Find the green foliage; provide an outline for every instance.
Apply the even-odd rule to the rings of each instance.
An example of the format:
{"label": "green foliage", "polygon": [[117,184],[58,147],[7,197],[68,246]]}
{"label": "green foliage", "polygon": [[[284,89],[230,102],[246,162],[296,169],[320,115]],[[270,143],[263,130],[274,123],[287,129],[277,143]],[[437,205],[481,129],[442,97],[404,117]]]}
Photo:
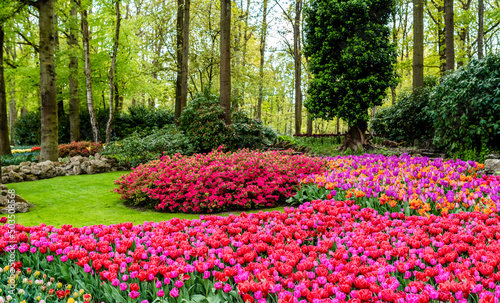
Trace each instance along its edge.
{"label": "green foliage", "polygon": [[262,121],[249,117],[247,113],[241,110],[234,110],[232,113],[232,123],[230,126],[230,131],[234,133],[235,137],[229,147],[233,149],[244,148],[256,148],[265,145],[270,145],[275,141],[277,134],[272,128],[264,126]]}
{"label": "green foliage", "polygon": [[141,104],[128,107],[128,112],[121,113],[116,119],[113,129],[117,138],[123,138],[131,134],[136,131],[155,128],[156,127],[161,128],[166,125],[174,123],[174,116],[171,111],[163,108],[155,108],[147,107]]}
{"label": "green foliage", "polygon": [[14,139],[17,145],[39,145],[41,140],[41,115],[40,111],[33,111],[20,116],[17,120],[14,126]]}
{"label": "green foliage", "polygon": [[155,128],[142,131],[136,131],[118,143],[112,143],[108,146],[103,154],[113,156],[117,158],[121,164],[133,167],[138,166],[139,164],[148,162],[155,159],[159,156],[164,155],[172,155],[178,153],[186,155],[192,154],[192,147],[184,133],[176,128],[172,125],[167,125],[162,129]]}
{"label": "green foliage", "polygon": [[484,149],[500,150],[500,55],[492,55],[480,60],[472,60],[467,66],[460,68],[456,71],[447,75],[439,85],[435,88],[430,96],[431,100],[432,116],[436,130],[434,138],[434,143],[437,147],[444,148],[451,153],[467,150],[474,150],[478,155]]}
{"label": "green foliage", "polygon": [[397,103],[393,106],[379,110],[375,116],[370,122],[371,129],[377,134],[384,135],[391,140],[399,142],[404,141],[408,143],[412,143],[416,140],[420,140],[432,139],[434,134],[433,121],[430,115],[429,108],[429,96],[437,83],[437,77],[430,76],[425,78],[424,83],[424,87],[420,90],[416,92],[405,91],[399,94]]}
{"label": "green foliage", "polygon": [[306,37],[304,49],[305,55],[310,57],[310,70],[314,75],[308,89],[309,97],[305,103],[309,113],[319,118],[329,120],[336,116],[348,121],[352,125],[365,125],[369,118],[368,109],[374,106],[381,105],[388,87],[395,86],[396,82],[394,68],[396,57],[395,47],[389,41],[390,30],[387,25],[390,20],[394,5],[393,0],[313,0],[305,10],[306,18],[304,29]]}
{"label": "green foliage", "polygon": [[200,152],[208,152],[222,145],[227,145],[231,140],[232,135],[229,128],[225,124],[222,118],[224,110],[219,103],[219,98],[215,95],[206,93],[202,95],[199,95],[188,103],[184,109],[179,119],[179,128],[185,133],[192,145],[195,151]]}
{"label": "green foliage", "polygon": [[18,165],[22,162],[38,162],[38,157],[40,153],[38,152],[28,152],[24,153],[18,153],[10,155],[2,155],[1,158],[1,165],[4,166],[14,165]]}

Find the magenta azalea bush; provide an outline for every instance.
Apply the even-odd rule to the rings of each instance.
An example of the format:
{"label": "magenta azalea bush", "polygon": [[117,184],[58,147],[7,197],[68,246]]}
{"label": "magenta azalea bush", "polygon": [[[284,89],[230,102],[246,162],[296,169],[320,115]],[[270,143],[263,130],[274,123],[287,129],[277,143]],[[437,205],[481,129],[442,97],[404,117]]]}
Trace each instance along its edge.
{"label": "magenta azalea bush", "polygon": [[273,206],[282,198],[287,198],[294,195],[294,187],[298,185],[299,177],[308,174],[326,172],[326,160],[302,155],[293,155],[292,151],[280,152],[265,152],[242,150],[235,152],[224,152],[221,148],[206,154],[198,154],[191,156],[174,155],[170,157],[166,156],[135,168],[130,174],[123,176],[114,183],[120,186],[114,191],[121,194],[121,199],[125,200],[134,205],[149,205],[161,210],[180,212],[207,213],[229,209],[244,209],[258,207]]}

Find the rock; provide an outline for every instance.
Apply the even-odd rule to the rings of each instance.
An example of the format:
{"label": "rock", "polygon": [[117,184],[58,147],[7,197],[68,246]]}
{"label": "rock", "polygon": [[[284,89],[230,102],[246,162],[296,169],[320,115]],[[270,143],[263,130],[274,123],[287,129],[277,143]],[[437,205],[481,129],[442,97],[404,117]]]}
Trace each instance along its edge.
{"label": "rock", "polygon": [[9,177],[7,176],[2,176],[1,181],[3,183],[9,183]]}
{"label": "rock", "polygon": [[38,180],[38,177],[35,175],[31,174],[27,174],[25,178],[25,181],[34,181]]}
{"label": "rock", "polygon": [[500,154],[496,153],[491,153],[493,154],[489,154],[486,158],[487,159],[500,159]]}
{"label": "rock", "polygon": [[30,174],[31,172],[31,171],[30,167],[21,167],[20,172],[26,174]]}
{"label": "rock", "polygon": [[[33,208],[34,206],[35,205],[28,203],[25,199],[20,196],[16,194],[14,198],[15,213],[21,213],[28,212],[32,206]],[[12,209],[8,206],[11,205],[11,201],[8,199],[11,198],[7,195],[9,194],[7,189],[2,189],[2,191],[0,197],[0,214],[8,214],[10,209]]]}
{"label": "rock", "polygon": [[81,156],[75,156],[70,158],[70,163],[73,162],[77,162],[79,163],[83,161],[85,159]]}
{"label": "rock", "polygon": [[3,185],[5,184],[0,184],[0,190],[3,190],[1,191],[6,190],[8,189],[7,186]]}
{"label": "rock", "polygon": [[38,176],[39,175],[40,175],[42,171],[38,168],[37,167],[33,167],[35,168],[31,169],[31,173]]}
{"label": "rock", "polygon": [[56,167],[55,169],[57,177],[58,176],[65,176],[66,174],[66,169],[63,167]]}
{"label": "rock", "polygon": [[11,171],[9,173],[9,180],[12,182],[20,182],[24,181],[25,174],[23,173],[18,173]]}
{"label": "rock", "polygon": [[500,171],[500,159],[486,159],[484,165],[484,169],[487,174],[494,174],[499,171]]}
{"label": "rock", "polygon": [[21,167],[28,166],[29,166],[33,163],[31,162],[21,162],[20,165]]}
{"label": "rock", "polygon": [[79,165],[75,165],[72,170],[73,170],[73,175],[80,175],[81,173],[81,167]]}
{"label": "rock", "polygon": [[101,155],[98,153],[97,152],[94,156],[94,159],[98,161],[101,160]]}
{"label": "rock", "polygon": [[56,177],[55,164],[49,160],[37,164],[39,165],[36,166],[41,170],[40,175],[39,173],[41,179],[48,178]]}

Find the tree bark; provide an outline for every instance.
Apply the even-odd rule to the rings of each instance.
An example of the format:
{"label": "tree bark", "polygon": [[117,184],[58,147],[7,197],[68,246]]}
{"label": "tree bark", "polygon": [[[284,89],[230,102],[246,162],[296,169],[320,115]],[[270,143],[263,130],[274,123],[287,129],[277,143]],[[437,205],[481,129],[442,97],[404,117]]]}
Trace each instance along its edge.
{"label": "tree bark", "polygon": [[56,77],[54,53],[55,46],[54,11],[54,4],[55,0],[48,0],[44,2],[38,2],[39,18],[39,24],[40,50],[39,54],[40,66],[40,79],[41,111],[41,142],[40,161],[44,161],[49,160],[54,161],[58,161],[58,112],[56,90]]}
{"label": "tree bark", "polygon": [[220,103],[224,110],[224,120],[227,125],[231,124],[231,61],[230,54],[231,10],[231,0],[221,0],[221,10],[220,25],[221,31],[220,44]]}
{"label": "tree bark", "polygon": [[483,48],[484,34],[484,4],[483,0],[478,0],[478,26],[477,45],[478,59],[482,59],[483,57],[483,52],[484,46]]}
{"label": "tree bark", "polygon": [[190,13],[190,6],[191,0],[184,0],[184,6],[183,25],[182,32],[183,30],[182,49],[182,56],[181,79],[181,98],[180,102],[181,108],[180,112],[182,113],[183,109],[187,106],[188,84],[188,70],[189,48],[189,35]]}
{"label": "tree bark", "polygon": [[302,0],[296,0],[295,7],[295,15],[293,31],[294,37],[294,52],[295,74],[295,134],[301,134],[302,118],[302,102],[301,79],[301,61],[300,30],[300,26],[302,7]]}
{"label": "tree bark", "polygon": [[455,66],[454,40],[454,19],[453,4],[453,0],[444,0],[445,14],[445,28],[446,50],[445,48],[446,56],[446,71],[454,70]]}
{"label": "tree bark", "polygon": [[183,54],[182,49],[183,51],[183,14],[184,0],[178,0],[178,5],[176,27],[176,41],[177,47],[176,51],[177,59],[177,73],[175,97],[175,105],[174,116],[176,120],[180,117],[182,110],[182,67],[183,57],[182,59]]}
{"label": "tree bark", "polygon": [[263,0],[263,17],[261,27],[260,44],[259,48],[260,54],[259,77],[259,91],[257,107],[257,113],[256,118],[260,120],[262,115],[263,92],[264,80],[264,75],[265,53],[266,46],[267,30],[267,10],[268,0]]}
{"label": "tree bark", "polygon": [[80,119],[79,115],[80,109],[80,105],[78,85],[78,59],[76,55],[78,48],[76,34],[77,36],[77,5],[75,0],[71,0],[70,22],[69,39],[68,43],[70,47],[69,76],[69,80],[70,102],[69,106],[70,140],[72,142],[80,140]]}
{"label": "tree bark", "polygon": [[[15,145],[14,136],[14,129],[13,127],[17,120],[16,96],[15,85],[15,77],[13,76],[10,82],[11,86],[10,94],[9,111],[9,119],[10,141],[10,145]],[[15,62],[17,58],[16,51],[16,46],[14,43],[11,54],[12,56],[12,60]]]}
{"label": "tree bark", "polygon": [[312,135],[313,127],[313,120],[310,114],[308,114],[307,117],[307,126],[306,133],[310,135],[311,133]]}
{"label": "tree bark", "polygon": [[115,73],[116,59],[118,50],[119,42],[119,36],[121,20],[120,9],[120,1],[116,0],[115,6],[116,12],[116,26],[115,33],[113,50],[111,64],[109,72],[109,87],[110,91],[109,104],[109,116],[106,129],[106,145],[110,144],[111,138],[111,127],[113,122],[114,116],[114,104],[113,104],[115,100],[114,96],[115,90]]}
{"label": "tree bark", "polygon": [[92,85],[91,64],[90,51],[90,35],[88,26],[87,15],[87,11],[83,9],[82,14],[82,32],[84,49],[85,63],[86,88],[87,106],[89,113],[91,125],[93,133],[93,140],[97,143],[99,140],[99,130],[97,124],[96,116],[94,108],[93,96]]}
{"label": "tree bark", "polygon": [[413,11],[414,39],[413,62],[413,90],[423,86],[423,76],[424,50],[423,43],[424,33],[423,10],[423,0],[414,0]]}
{"label": "tree bark", "polygon": [[7,155],[11,154],[10,144],[9,139],[9,132],[7,114],[7,100],[5,84],[4,67],[4,51],[3,53],[4,45],[4,30],[2,25],[0,23],[0,155]]}

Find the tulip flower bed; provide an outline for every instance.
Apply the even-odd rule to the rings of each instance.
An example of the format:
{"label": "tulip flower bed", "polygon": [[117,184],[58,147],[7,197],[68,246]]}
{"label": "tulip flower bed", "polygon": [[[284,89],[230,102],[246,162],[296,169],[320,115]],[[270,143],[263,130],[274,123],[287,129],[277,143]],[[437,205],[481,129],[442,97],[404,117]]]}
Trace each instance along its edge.
{"label": "tulip flower bed", "polygon": [[273,206],[282,198],[287,198],[295,194],[294,188],[298,183],[298,176],[307,174],[325,172],[326,160],[302,155],[292,155],[292,151],[282,152],[264,152],[241,150],[234,152],[224,152],[219,149],[206,154],[198,154],[191,156],[166,156],[135,168],[130,174],[123,176],[114,183],[120,186],[114,191],[121,194],[121,198],[134,205],[154,205],[156,209],[169,211],[197,213],[204,212],[208,213],[230,209],[243,209]]}
{"label": "tulip flower bed", "polygon": [[500,218],[497,214],[471,213],[462,212],[445,216],[407,216],[402,213],[379,213],[372,209],[360,207],[352,201],[317,200],[303,204],[298,208],[286,208],[284,213],[276,212],[224,217],[204,215],[198,220],[173,220],[134,226],[130,223],[106,226],[90,226],[81,228],[41,226],[32,227],[16,226],[16,244],[7,247],[10,230],[7,225],[0,226],[0,262],[7,263],[10,254],[14,253],[17,261],[15,267],[23,270],[28,267],[71,284],[92,294],[92,302],[208,302],[301,302],[496,302],[500,296]]}
{"label": "tulip flower bed", "polygon": [[[0,268],[0,303],[9,302],[13,302],[62,303],[74,303],[79,301],[90,301],[91,295],[85,293],[83,289],[76,291],[71,284],[66,284],[56,281],[54,277],[49,277],[39,271],[33,271],[30,267],[21,269],[22,263],[18,261],[13,264],[12,268],[7,265],[3,268]],[[8,284],[14,284],[17,286],[13,292]],[[11,276],[11,268],[14,274]]]}
{"label": "tulip flower bed", "polygon": [[315,193],[315,198],[353,199],[363,207],[373,208],[382,213],[386,211],[420,215],[457,213],[463,211],[479,211],[487,214],[500,211],[500,178],[496,176],[479,176],[478,171],[485,166],[472,161],[451,160],[444,163],[442,159],[414,158],[407,155],[399,157],[388,157],[381,155],[366,155],[362,156],[337,157],[330,159],[328,165],[329,173],[309,175],[301,180],[303,186],[298,196]]}

